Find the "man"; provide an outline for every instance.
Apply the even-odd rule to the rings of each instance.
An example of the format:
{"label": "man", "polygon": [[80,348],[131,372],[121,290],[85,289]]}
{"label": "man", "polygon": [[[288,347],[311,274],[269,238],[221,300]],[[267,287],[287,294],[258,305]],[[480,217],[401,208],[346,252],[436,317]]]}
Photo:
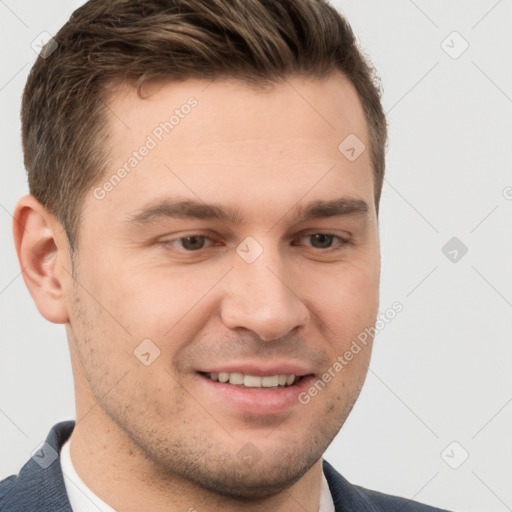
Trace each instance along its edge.
{"label": "man", "polygon": [[31,194],[18,201],[13,232],[25,282],[41,314],[52,322],[65,324],[73,368],[77,420],[54,425],[46,443],[19,472],[0,483],[0,510],[11,511],[278,511],[426,511],[439,509],[351,485],[321,457],[349,415],[365,379],[371,353],[371,338],[360,344],[349,359],[340,357],[376,322],[380,268],[377,215],[384,172],[386,123],[370,68],[359,52],[349,25],[324,1],[202,0],[91,0],[78,10],[42,51],[28,79],[22,105],[23,144]]}

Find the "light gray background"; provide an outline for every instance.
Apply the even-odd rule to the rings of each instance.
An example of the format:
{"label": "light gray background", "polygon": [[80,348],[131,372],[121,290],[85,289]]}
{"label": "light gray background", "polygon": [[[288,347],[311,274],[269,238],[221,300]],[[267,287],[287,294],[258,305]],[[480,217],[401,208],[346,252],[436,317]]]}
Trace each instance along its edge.
{"label": "light gray background", "polygon": [[[382,251],[381,311],[398,299],[405,308],[377,337],[368,379],[353,413],[325,456],[350,482],[458,511],[512,511],[512,264],[512,151],[512,2],[508,0],[455,1],[397,0],[333,1],[344,12],[383,80],[383,100],[390,126],[390,141],[380,220]],[[39,315],[23,282],[12,243],[11,216],[18,197],[27,192],[20,142],[19,108],[21,92],[36,55],[29,45],[43,30],[54,35],[81,1],[28,1],[0,0],[1,65],[0,69],[1,145],[0,227],[2,263],[0,277],[0,479],[17,472],[56,422],[74,418],[74,398],[70,363],[63,325],[52,325]],[[469,43],[469,49],[455,59],[447,55],[441,44],[454,30]],[[455,235],[469,248],[467,254],[453,263],[440,250]],[[454,55],[464,42],[453,35],[442,45]],[[458,469],[451,469],[445,459],[456,465],[464,449],[470,456]],[[455,440],[458,444],[444,456],[440,454]]]}

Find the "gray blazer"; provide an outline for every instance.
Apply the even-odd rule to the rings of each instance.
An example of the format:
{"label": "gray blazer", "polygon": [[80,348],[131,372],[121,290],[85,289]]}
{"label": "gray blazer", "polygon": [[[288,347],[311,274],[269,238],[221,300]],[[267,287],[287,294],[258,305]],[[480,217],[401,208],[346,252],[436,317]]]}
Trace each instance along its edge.
{"label": "gray blazer", "polygon": [[[46,440],[47,444],[30,459],[23,467],[18,475],[10,476],[0,482],[0,512],[72,512],[66,492],[60,463],[56,463],[60,454],[60,450],[63,444],[69,437],[74,427],[75,421],[66,421],[57,424],[52,428]],[[336,512],[447,512],[440,509],[431,507],[409,500],[373,491],[351,484],[338,473],[330,464],[324,461],[323,468],[333,499]],[[39,462],[33,459],[39,457]]]}

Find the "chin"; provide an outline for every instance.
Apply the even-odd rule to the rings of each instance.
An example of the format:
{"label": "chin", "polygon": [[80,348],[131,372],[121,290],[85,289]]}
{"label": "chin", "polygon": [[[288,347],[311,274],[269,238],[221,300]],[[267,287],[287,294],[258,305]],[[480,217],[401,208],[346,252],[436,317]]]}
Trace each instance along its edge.
{"label": "chin", "polygon": [[[231,467],[225,465],[221,473],[214,469],[208,470],[205,466],[204,471],[195,472],[194,483],[199,486],[216,494],[235,501],[237,500],[245,502],[250,501],[257,502],[276,495],[288,489],[303,477],[316,461],[298,467],[290,463],[284,465],[282,460],[277,464],[268,464],[264,466],[259,460],[253,467],[240,468],[240,464],[236,464]],[[256,469],[256,465],[261,466]]]}

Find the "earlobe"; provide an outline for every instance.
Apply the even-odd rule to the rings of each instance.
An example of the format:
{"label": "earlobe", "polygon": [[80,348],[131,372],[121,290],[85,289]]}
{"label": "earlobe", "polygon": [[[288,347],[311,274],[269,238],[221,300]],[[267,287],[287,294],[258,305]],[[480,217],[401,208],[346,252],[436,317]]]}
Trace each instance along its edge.
{"label": "earlobe", "polygon": [[27,287],[40,313],[48,320],[54,323],[65,323],[69,320],[66,303],[66,287],[63,281],[70,273],[63,272],[57,267],[70,261],[69,251],[66,238],[59,229],[60,224],[33,195],[26,195],[19,200],[14,213],[13,232],[16,249],[24,280]]}

